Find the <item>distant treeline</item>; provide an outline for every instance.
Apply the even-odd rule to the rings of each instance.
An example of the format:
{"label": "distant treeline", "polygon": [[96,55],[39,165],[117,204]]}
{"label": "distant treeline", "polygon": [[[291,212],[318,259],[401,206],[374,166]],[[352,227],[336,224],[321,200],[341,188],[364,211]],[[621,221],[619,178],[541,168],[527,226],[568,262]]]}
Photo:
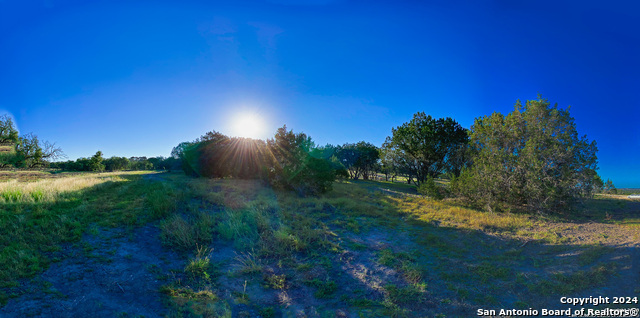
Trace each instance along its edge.
{"label": "distant treeline", "polygon": [[[416,113],[410,121],[392,129],[392,133],[380,148],[364,141],[352,144],[316,146],[306,134],[287,131],[286,126],[279,129],[273,138],[265,141],[242,138],[232,138],[214,131],[208,133],[192,142],[183,142],[172,150],[172,157],[177,159],[183,170],[189,175],[216,178],[260,178],[275,186],[293,189],[300,193],[319,193],[329,190],[335,178],[367,179],[376,174],[384,175],[387,180],[400,175],[418,186],[418,191],[435,198],[458,197],[472,205],[490,210],[526,209],[532,211],[559,210],[592,195],[597,191],[614,192],[615,188],[610,180],[605,184],[597,173],[596,143],[578,135],[573,118],[564,110],[540,97],[523,104],[517,101],[513,112],[506,115],[496,113],[476,119],[470,129],[463,128],[452,118],[434,118],[422,112]],[[446,186],[433,180],[439,176],[450,180]]]}
{"label": "distant treeline", "polygon": [[[181,143],[174,148],[169,158],[123,157],[103,158],[100,151],[90,158],[82,158],[72,161],[49,163],[62,155],[61,150],[48,142],[40,142],[34,134],[19,136],[10,118],[6,116],[0,117],[0,167],[34,168],[47,166],[70,171],[183,170],[187,175],[214,178],[260,179],[275,187],[293,190],[303,195],[321,193],[329,190],[337,178],[366,179],[383,175],[386,181],[402,176],[409,183],[415,183],[420,193],[436,198],[457,197],[471,205],[489,210],[525,209],[531,211],[557,211],[591,196],[596,192],[617,193],[616,188],[610,180],[604,183],[597,173],[597,149],[595,141],[590,141],[584,136],[580,137],[568,109],[561,109],[539,96],[537,100],[530,100],[523,104],[517,100],[513,111],[506,115],[496,113],[478,118],[469,129],[462,128],[453,118],[435,118],[422,112],[415,113],[410,121],[392,129],[381,148],[365,141],[340,145],[317,146],[308,135],[287,130],[286,126],[278,129],[273,138],[264,140],[230,137],[215,131],[209,132],[193,141]],[[434,178],[447,178],[449,183],[435,182]]]}
{"label": "distant treeline", "polygon": [[[385,180],[392,180],[399,176],[405,177],[408,183],[414,182],[419,185],[429,178],[448,175],[458,175],[466,163],[463,149],[468,142],[467,131],[452,119],[436,119],[418,112],[416,121],[394,129],[394,135],[380,148],[368,142],[348,143],[341,145],[331,145],[317,146],[310,137],[303,133],[296,133],[287,130],[286,126],[278,129],[274,137],[265,141],[246,138],[230,137],[215,131],[211,131],[191,142],[183,142],[173,149],[172,157],[178,160],[181,167],[189,175],[213,178],[226,178],[263,179],[286,188],[294,188],[321,176],[329,178],[331,182],[337,178],[368,179],[378,175],[384,175]],[[434,140],[431,150],[419,145],[425,138]],[[310,192],[322,192],[330,187],[320,187]],[[417,125],[430,126],[430,131],[415,126]],[[413,160],[408,156],[423,157],[421,161]],[[432,160],[431,164],[424,164],[424,160]],[[414,148],[401,148],[409,145]],[[422,134],[427,136],[416,136]]]}
{"label": "distant treeline", "polygon": [[112,171],[135,170],[178,170],[181,168],[178,160],[174,158],[154,157],[150,158],[144,157],[130,157],[130,158],[114,156],[106,159],[102,157],[102,152],[98,151],[95,155],[89,158],[79,158],[74,161],[70,160],[61,162],[54,162],[49,164],[49,168],[59,169],[67,171],[90,171],[95,172]]}

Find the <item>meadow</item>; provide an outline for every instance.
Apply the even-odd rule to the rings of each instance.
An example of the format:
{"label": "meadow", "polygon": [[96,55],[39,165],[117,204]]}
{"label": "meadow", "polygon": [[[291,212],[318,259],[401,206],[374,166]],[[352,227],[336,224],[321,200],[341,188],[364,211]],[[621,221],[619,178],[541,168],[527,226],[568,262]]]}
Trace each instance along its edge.
{"label": "meadow", "polygon": [[190,178],[180,173],[133,172],[57,174],[41,173],[3,178],[0,184],[0,314],[7,317],[36,316],[72,317],[80,315],[134,317],[454,317],[475,316],[478,309],[567,309],[559,297],[617,296],[640,297],[640,202],[627,199],[625,195],[598,195],[572,210],[554,214],[494,213],[472,209],[455,199],[436,200],[418,194],[413,186],[402,183],[378,181],[336,181],[332,191],[318,196],[302,197],[292,192],[275,190],[256,180]]}

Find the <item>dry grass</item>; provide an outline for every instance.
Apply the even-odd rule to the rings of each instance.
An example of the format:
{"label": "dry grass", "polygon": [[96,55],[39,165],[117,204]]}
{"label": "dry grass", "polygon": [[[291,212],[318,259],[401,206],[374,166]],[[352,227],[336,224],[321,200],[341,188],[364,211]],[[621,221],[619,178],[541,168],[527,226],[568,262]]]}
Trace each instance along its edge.
{"label": "dry grass", "polygon": [[457,205],[456,202],[438,201],[424,197],[389,196],[395,207],[403,213],[408,214],[419,220],[427,222],[438,222],[443,226],[487,231],[492,232],[510,232],[515,233],[520,230],[527,229],[531,229],[537,225],[537,222],[527,215],[510,213],[495,213],[475,210]]}
{"label": "dry grass", "polygon": [[97,185],[109,182],[123,181],[123,176],[128,175],[139,175],[140,172],[114,172],[110,173],[90,174],[80,174],[65,178],[45,179],[23,182],[16,179],[0,182],[0,204],[9,203],[49,203],[54,202],[63,195],[67,193],[74,192],[93,187]]}

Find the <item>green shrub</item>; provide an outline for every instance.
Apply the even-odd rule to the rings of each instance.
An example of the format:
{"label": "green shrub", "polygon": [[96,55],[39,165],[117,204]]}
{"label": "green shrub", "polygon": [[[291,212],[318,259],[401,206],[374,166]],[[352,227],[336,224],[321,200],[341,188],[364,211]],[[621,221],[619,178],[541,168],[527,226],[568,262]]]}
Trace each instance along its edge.
{"label": "green shrub", "polygon": [[462,171],[456,186],[460,195],[476,206],[499,210],[512,207],[525,207],[531,211],[560,210],[582,198],[590,197],[601,184],[601,180],[597,176],[597,150],[595,142],[589,141],[585,136],[579,137],[574,120],[570,115],[568,109],[562,110],[539,96],[538,100],[527,101],[524,106],[518,101],[513,112],[505,116],[499,113],[476,119],[470,130],[470,143],[474,154],[472,166]]}
{"label": "green shrub", "polygon": [[440,200],[448,196],[448,190],[444,186],[438,185],[432,177],[425,177],[425,179],[420,185],[417,190],[420,194],[428,196],[433,198],[437,200]]}
{"label": "green shrub", "polygon": [[323,151],[321,147],[316,147],[309,136],[303,133],[294,133],[286,130],[286,126],[278,129],[273,139],[266,141],[235,137],[229,137],[214,131],[208,133],[194,141],[182,143],[171,153],[180,159],[183,169],[187,175],[215,178],[224,178],[229,177],[247,179],[261,179],[275,187],[292,190],[303,196],[312,195],[330,191],[336,177],[345,175],[346,171],[341,166],[331,161],[331,151]]}

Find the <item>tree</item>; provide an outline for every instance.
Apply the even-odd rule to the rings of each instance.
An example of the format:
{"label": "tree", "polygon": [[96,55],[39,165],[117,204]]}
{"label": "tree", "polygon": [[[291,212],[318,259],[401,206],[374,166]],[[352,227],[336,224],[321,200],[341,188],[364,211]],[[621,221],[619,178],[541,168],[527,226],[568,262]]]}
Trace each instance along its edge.
{"label": "tree", "polygon": [[154,168],[153,165],[146,156],[141,156],[143,157],[132,157],[128,158],[129,162],[129,169],[134,170],[151,170]]}
{"label": "tree", "polygon": [[193,143],[194,142],[182,142],[172,149],[171,153],[171,157],[177,159],[178,159],[182,158],[184,151],[190,147]]}
{"label": "tree", "polygon": [[105,170],[105,166],[103,163],[102,151],[97,151],[95,155],[90,158],[89,166],[89,170],[92,171],[97,172],[101,172]]}
{"label": "tree", "polygon": [[223,134],[215,131],[211,131],[202,136],[198,139],[188,148],[184,151],[183,162],[198,175],[211,178],[221,178],[228,177],[230,173],[227,161],[229,157],[226,153],[227,148],[230,138]]}
{"label": "tree", "polygon": [[0,145],[8,145],[15,144],[18,140],[19,137],[17,129],[16,129],[12,120],[8,115],[2,115],[0,118]]}
{"label": "tree", "polygon": [[400,126],[392,129],[392,136],[387,137],[386,147],[395,151],[398,156],[402,157],[409,175],[416,177],[418,186],[428,177],[435,177],[444,172],[451,166],[450,162],[460,147],[468,142],[467,131],[451,118],[444,118],[436,119],[428,116],[423,112],[417,112],[411,121]]}
{"label": "tree", "polygon": [[411,165],[412,161],[406,153],[397,148],[392,146],[388,138],[381,148],[381,169],[388,181],[388,177],[390,174],[393,182],[397,175],[406,175],[408,183],[410,183],[414,175],[414,170]]}
{"label": "tree", "polygon": [[470,134],[471,141],[470,145],[475,153],[472,166],[464,170],[454,185],[462,195],[477,205],[493,209],[507,208],[511,206],[523,206],[529,209],[538,211],[559,209],[581,198],[590,196],[598,186],[596,147],[595,141],[591,142],[584,136],[579,138],[573,118],[569,115],[569,109],[563,110],[538,96],[538,100],[527,101],[524,106],[517,100],[514,111],[506,116],[498,113],[476,119]]}
{"label": "tree", "polygon": [[348,171],[351,178],[356,180],[362,176],[364,180],[369,179],[369,174],[374,168],[380,156],[379,149],[374,145],[365,141],[361,141],[355,144],[351,143],[347,143],[336,148],[336,156]]}
{"label": "tree", "polygon": [[473,152],[468,143],[465,143],[452,147],[451,151],[445,164],[445,171],[449,179],[451,179],[459,177],[463,169],[471,166],[472,162]]}
{"label": "tree", "polygon": [[125,170],[129,167],[130,163],[128,159],[125,157],[119,157],[113,156],[113,157],[106,159],[103,161],[105,168],[105,170],[110,171],[118,171]]}
{"label": "tree", "polygon": [[616,194],[618,193],[617,189],[613,183],[610,179],[607,179],[603,186],[603,192],[607,194]]}
{"label": "tree", "polygon": [[336,146],[329,144],[319,147],[315,147],[311,149],[310,154],[313,158],[322,159],[330,163],[331,168],[334,172],[336,178],[344,179],[348,179],[350,177],[349,173],[343,163],[338,159],[337,154],[339,150],[340,146]]}
{"label": "tree", "polygon": [[273,139],[267,141],[270,157],[268,169],[268,174],[269,182],[273,185],[279,187],[293,190],[302,195],[312,194],[313,195],[331,190],[334,181],[336,177],[336,171],[328,160],[324,158],[317,158],[311,155],[316,148],[310,137],[303,133],[295,133],[292,131],[287,131],[286,125],[278,129]]}
{"label": "tree", "polygon": [[15,165],[16,162],[15,145],[19,139],[17,130],[14,125],[12,119],[6,115],[2,115],[0,118],[0,168],[2,168]]}
{"label": "tree", "polygon": [[332,161],[334,150],[333,146],[321,147],[316,147],[309,136],[303,133],[296,133],[287,130],[285,126],[279,129],[273,138],[266,141],[247,138],[229,137],[214,131],[209,132],[192,142],[181,143],[172,152],[173,159],[182,161],[182,167],[186,174],[194,176],[214,178],[241,178],[245,179],[260,178],[269,183],[273,186],[293,190],[302,195],[316,194],[330,190],[339,169],[344,168],[336,161]]}
{"label": "tree", "polygon": [[64,157],[62,150],[54,144],[45,141],[41,143],[36,135],[30,133],[18,138],[15,148],[16,157],[15,162],[16,167],[32,168],[45,166],[49,161]]}

